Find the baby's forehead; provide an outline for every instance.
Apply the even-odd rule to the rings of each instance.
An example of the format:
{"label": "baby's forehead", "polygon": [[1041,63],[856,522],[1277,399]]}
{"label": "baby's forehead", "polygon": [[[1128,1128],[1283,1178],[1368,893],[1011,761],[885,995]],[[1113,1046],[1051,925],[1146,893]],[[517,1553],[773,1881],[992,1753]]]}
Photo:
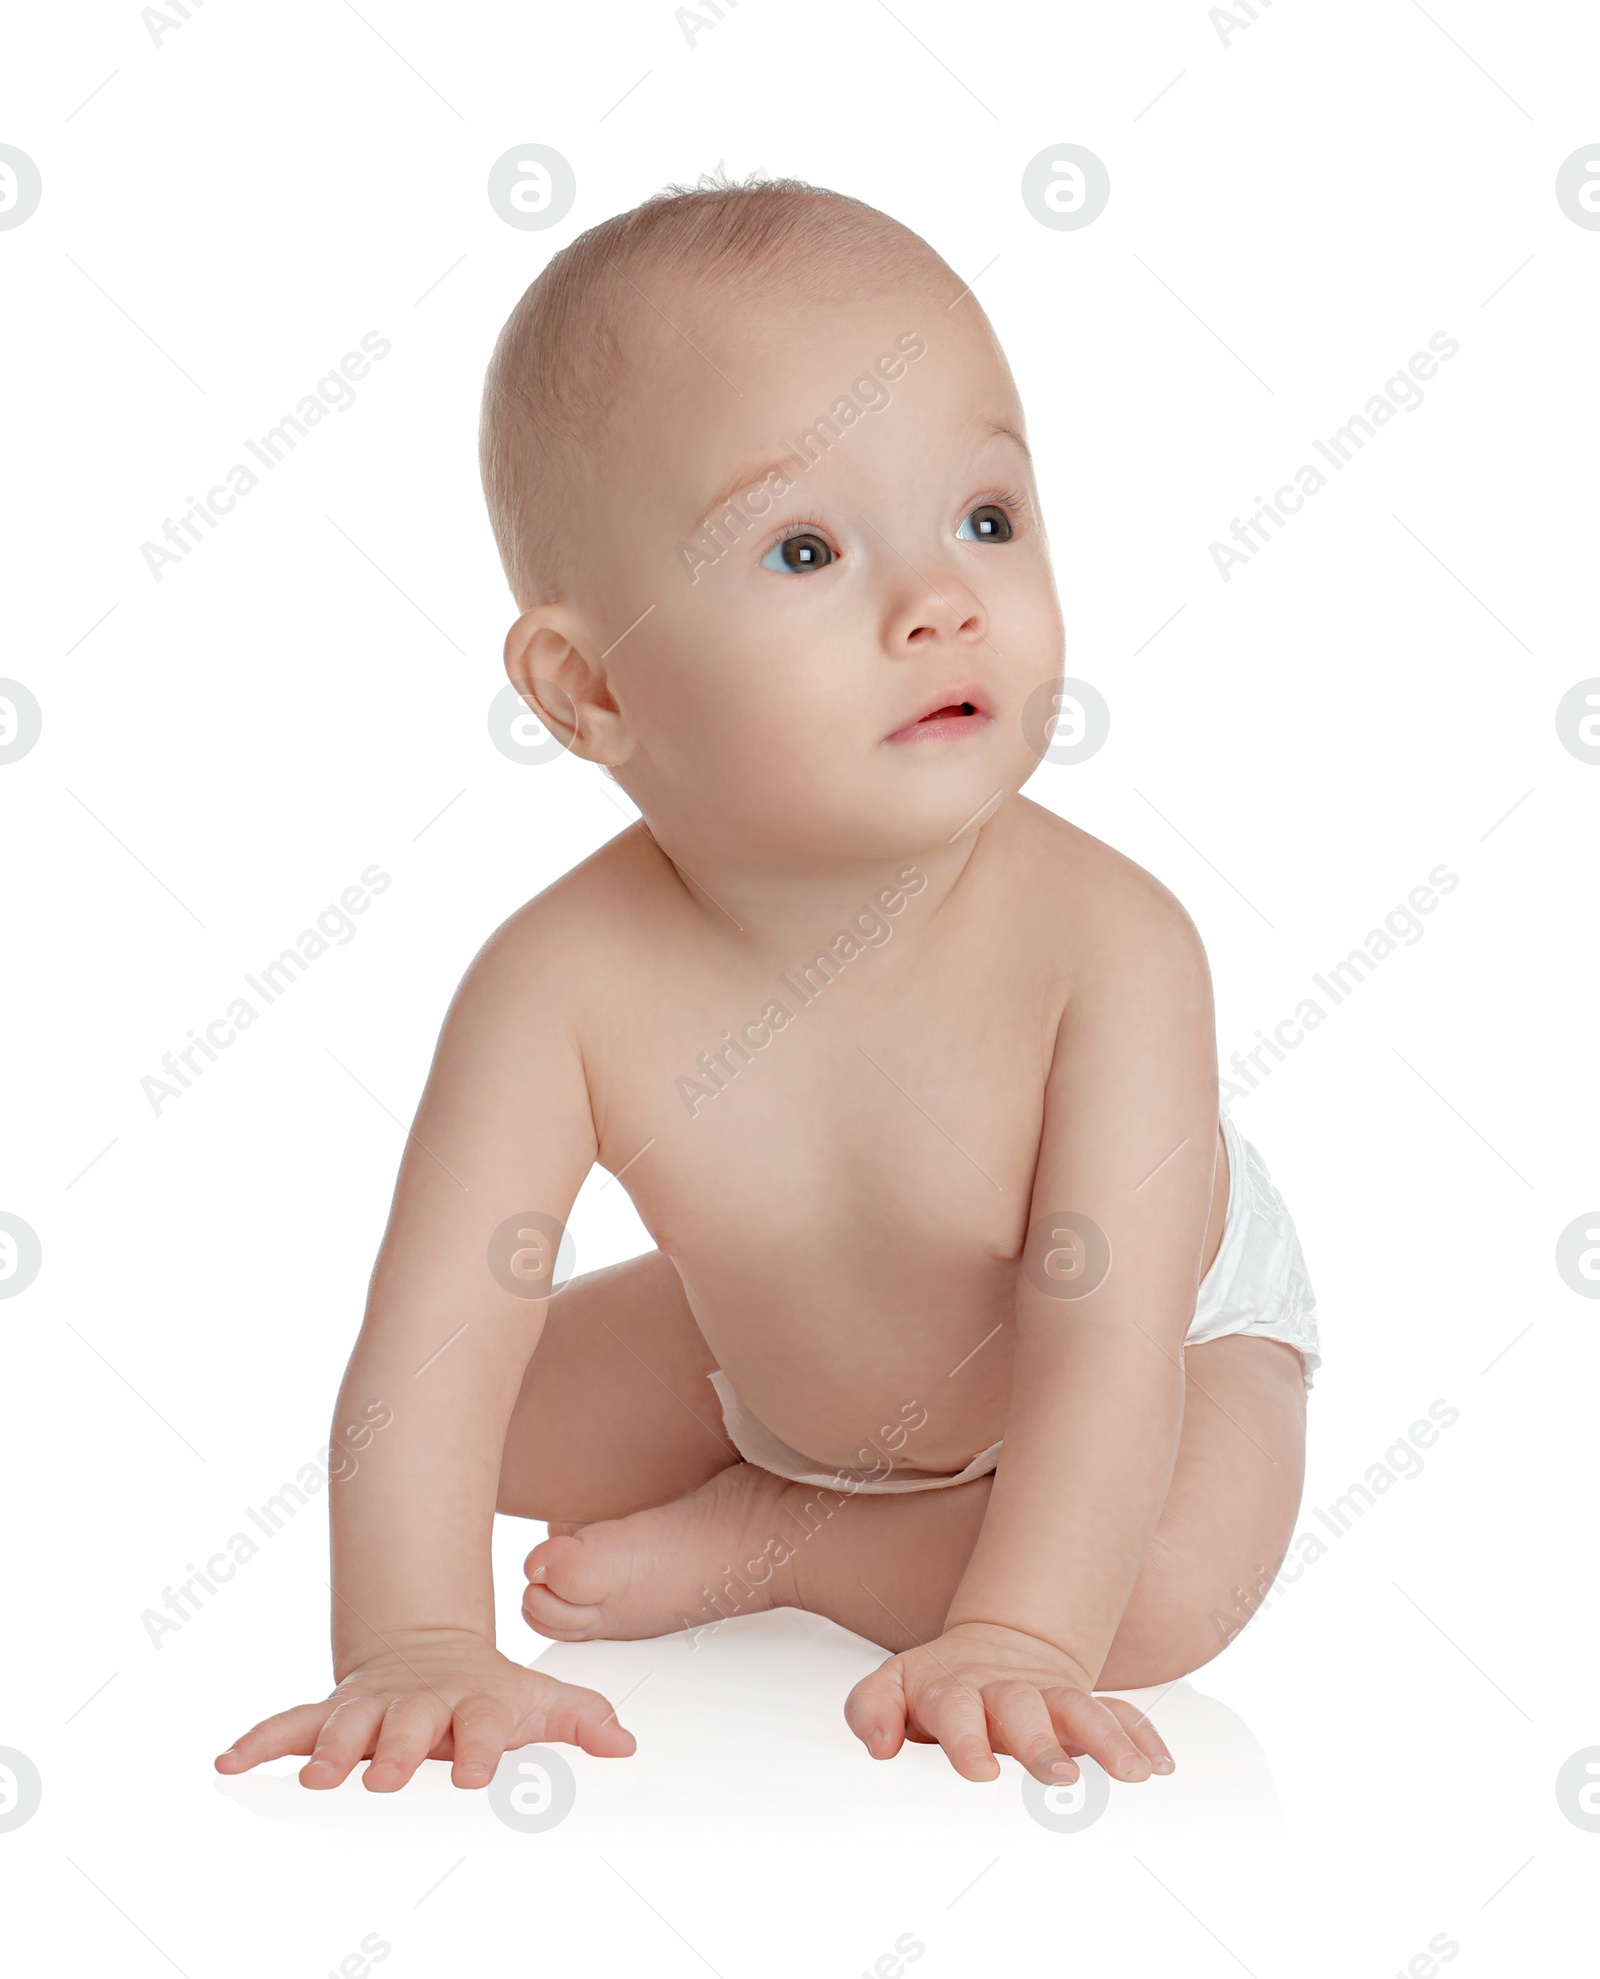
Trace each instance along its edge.
{"label": "baby's forehead", "polygon": [[850,288],[841,279],[828,294],[800,293],[781,281],[732,283],[681,274],[631,311],[627,347],[634,359],[616,397],[609,454],[622,463],[642,446],[656,451],[673,479],[758,465],[761,454],[817,430],[828,441],[895,404],[932,439],[936,430],[1018,425],[1014,385],[992,333],[976,305],[951,309],[948,270],[940,282],[925,267]]}

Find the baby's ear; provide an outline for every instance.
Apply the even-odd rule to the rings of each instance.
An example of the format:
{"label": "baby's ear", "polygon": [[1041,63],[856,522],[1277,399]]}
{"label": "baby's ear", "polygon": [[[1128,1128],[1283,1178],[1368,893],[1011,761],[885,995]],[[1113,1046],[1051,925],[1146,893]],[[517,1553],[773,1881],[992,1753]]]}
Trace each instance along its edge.
{"label": "baby's ear", "polygon": [[570,752],[606,766],[625,762],[634,744],[609,688],[603,665],[585,656],[592,640],[589,630],[574,607],[558,602],[531,607],[516,620],[507,635],[504,658],[508,678],[552,735]]}

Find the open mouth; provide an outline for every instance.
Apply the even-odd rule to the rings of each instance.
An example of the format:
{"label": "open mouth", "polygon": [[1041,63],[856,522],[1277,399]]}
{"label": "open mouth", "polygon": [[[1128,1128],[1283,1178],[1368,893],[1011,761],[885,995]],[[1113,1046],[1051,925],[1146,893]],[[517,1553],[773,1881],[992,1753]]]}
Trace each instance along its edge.
{"label": "open mouth", "polygon": [[964,697],[942,702],[886,738],[887,742],[897,745],[908,743],[958,738],[987,726],[990,716],[976,700]]}

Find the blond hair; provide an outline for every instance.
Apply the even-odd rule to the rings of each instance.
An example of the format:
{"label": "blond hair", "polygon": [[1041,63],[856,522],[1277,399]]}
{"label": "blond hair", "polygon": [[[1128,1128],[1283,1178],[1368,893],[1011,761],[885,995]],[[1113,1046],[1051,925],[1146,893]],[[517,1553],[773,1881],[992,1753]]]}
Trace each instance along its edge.
{"label": "blond hair", "polygon": [[[567,595],[574,573],[573,544],[565,520],[593,476],[593,456],[630,365],[622,327],[661,314],[654,297],[683,273],[736,294],[777,287],[800,302],[851,297],[870,283],[915,275],[957,294],[957,277],[921,237],[863,201],[793,179],[731,181],[707,175],[694,187],[674,186],[590,229],[556,254],[519,300],[499,335],[486,375],[479,431],[480,467],[488,510],[505,573],[520,610]],[[840,286],[846,263],[852,283]]]}

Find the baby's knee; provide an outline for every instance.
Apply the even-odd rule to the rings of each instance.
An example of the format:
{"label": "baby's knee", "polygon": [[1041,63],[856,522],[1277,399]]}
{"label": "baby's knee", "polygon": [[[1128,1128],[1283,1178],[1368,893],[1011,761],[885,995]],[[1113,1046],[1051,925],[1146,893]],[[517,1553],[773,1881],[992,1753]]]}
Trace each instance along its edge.
{"label": "baby's knee", "polygon": [[1222,1587],[1212,1564],[1156,1544],[1151,1548],[1096,1688],[1139,1688],[1177,1681],[1209,1663],[1239,1634],[1259,1604],[1260,1594],[1248,1586]]}
{"label": "baby's knee", "polygon": [[537,1473],[530,1475],[525,1467],[506,1465],[497,1484],[496,1513],[545,1522],[552,1534],[572,1533],[598,1516],[594,1511],[575,1504],[572,1489],[563,1487],[560,1477],[546,1477]]}
{"label": "baby's knee", "polygon": [[1130,1629],[1125,1619],[1095,1686],[1097,1690],[1135,1689],[1171,1683],[1192,1673],[1214,1658],[1227,1643],[1209,1626],[1205,1616],[1174,1609]]}

